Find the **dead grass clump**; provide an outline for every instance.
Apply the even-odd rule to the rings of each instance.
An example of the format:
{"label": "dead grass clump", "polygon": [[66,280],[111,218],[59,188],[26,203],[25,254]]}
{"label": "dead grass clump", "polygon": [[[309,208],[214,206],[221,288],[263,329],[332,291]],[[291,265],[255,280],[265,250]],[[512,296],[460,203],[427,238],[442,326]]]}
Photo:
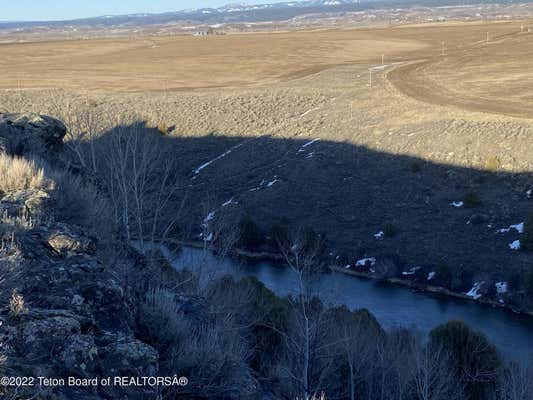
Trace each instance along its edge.
{"label": "dead grass clump", "polygon": [[15,289],[12,293],[9,305],[9,310],[11,315],[14,316],[18,316],[27,312],[27,307],[23,296]]}
{"label": "dead grass clump", "polygon": [[496,156],[491,156],[487,159],[485,167],[486,169],[487,170],[491,172],[495,172],[499,170],[501,165],[501,163],[498,157]]}
{"label": "dead grass clump", "polygon": [[161,122],[157,124],[157,129],[161,134],[166,135],[170,133],[170,129],[166,123],[162,122]]}
{"label": "dead grass clump", "polygon": [[43,189],[52,188],[53,182],[49,180],[45,177],[44,169],[32,161],[17,157],[13,158],[5,154],[0,154],[0,191],[7,192],[28,189]]}

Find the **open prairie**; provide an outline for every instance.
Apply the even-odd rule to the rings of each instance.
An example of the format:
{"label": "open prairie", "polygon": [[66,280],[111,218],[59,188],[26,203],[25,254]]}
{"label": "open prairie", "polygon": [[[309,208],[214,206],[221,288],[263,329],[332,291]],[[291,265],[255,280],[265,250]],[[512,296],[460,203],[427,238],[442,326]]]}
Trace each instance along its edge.
{"label": "open prairie", "polygon": [[407,95],[437,104],[451,104],[475,110],[524,116],[531,115],[533,71],[529,66],[533,53],[533,33],[529,32],[532,21],[513,22],[432,24],[385,28],[229,35],[204,37],[180,36],[61,41],[1,45],[0,88],[61,88],[92,92],[130,92],[252,86],[287,81],[341,65],[378,65],[384,55],[386,64],[397,63],[396,68],[387,75],[392,82]]}
{"label": "open prairie", "polygon": [[126,39],[110,39],[12,44],[2,46],[0,88],[13,87],[15,82],[26,88],[45,87],[98,91],[178,90],[202,87],[241,86],[274,82],[302,76],[344,63],[363,63],[376,62],[383,52],[397,59],[404,54],[422,49],[427,45],[415,39],[398,40],[388,31],[351,31],[336,30],[330,31],[228,35],[202,37],[183,36],[161,37],[145,37]]}

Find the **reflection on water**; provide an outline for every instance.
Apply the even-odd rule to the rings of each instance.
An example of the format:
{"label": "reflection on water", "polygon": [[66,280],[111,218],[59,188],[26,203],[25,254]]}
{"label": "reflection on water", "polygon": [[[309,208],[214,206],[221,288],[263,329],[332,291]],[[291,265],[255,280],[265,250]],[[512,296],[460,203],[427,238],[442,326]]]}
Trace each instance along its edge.
{"label": "reflection on water", "polygon": [[[499,349],[504,355],[516,360],[524,360],[533,354],[533,348],[530,336],[533,332],[533,319],[498,309],[480,305],[472,302],[440,296],[413,292],[403,287],[358,278],[337,273],[321,275],[317,285],[317,290],[324,302],[331,304],[344,304],[353,309],[366,308],[373,313],[378,320],[385,328],[414,326],[425,335],[438,325],[450,320],[461,320],[485,334]],[[219,260],[210,253],[194,248],[184,248],[176,255],[163,246],[158,246],[176,269],[188,268],[199,272],[204,280],[217,276],[230,275],[237,279],[253,275],[279,296],[285,296],[295,292],[296,284],[296,276],[290,269],[267,262],[260,262],[252,264],[242,264],[232,259]]]}

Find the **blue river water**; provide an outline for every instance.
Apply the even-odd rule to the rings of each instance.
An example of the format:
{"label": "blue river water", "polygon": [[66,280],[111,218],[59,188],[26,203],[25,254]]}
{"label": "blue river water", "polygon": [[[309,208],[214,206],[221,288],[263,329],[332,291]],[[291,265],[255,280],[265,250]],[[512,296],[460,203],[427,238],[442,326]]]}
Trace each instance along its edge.
{"label": "blue river water", "polygon": [[[351,276],[339,273],[322,274],[317,283],[316,291],[324,302],[333,305],[344,304],[351,309],[366,308],[373,314],[384,328],[405,327],[414,327],[424,335],[437,326],[450,320],[462,320],[475,329],[482,332],[494,343],[505,358],[523,362],[533,359],[533,318],[469,301],[444,296],[412,291],[404,287]],[[220,260],[208,251],[189,247],[185,247],[175,254],[167,248],[157,245],[176,269],[188,268],[199,272],[203,280],[224,275],[232,275],[236,280],[249,276],[254,276],[280,297],[296,292],[297,282],[295,273],[289,268],[270,262],[242,263],[230,258]]]}

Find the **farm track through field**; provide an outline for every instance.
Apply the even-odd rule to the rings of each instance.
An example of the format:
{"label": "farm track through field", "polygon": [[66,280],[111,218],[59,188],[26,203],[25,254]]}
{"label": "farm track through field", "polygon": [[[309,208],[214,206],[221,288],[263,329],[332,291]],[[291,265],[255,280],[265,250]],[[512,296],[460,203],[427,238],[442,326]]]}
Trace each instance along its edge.
{"label": "farm track through field", "polygon": [[506,115],[516,117],[533,118],[533,99],[529,94],[533,78],[525,60],[532,58],[533,34],[522,34],[513,32],[495,36],[487,42],[483,41],[449,50],[445,49],[443,54],[429,58],[411,61],[398,66],[388,71],[387,78],[403,93],[418,100],[437,105],[451,106],[472,111]]}

